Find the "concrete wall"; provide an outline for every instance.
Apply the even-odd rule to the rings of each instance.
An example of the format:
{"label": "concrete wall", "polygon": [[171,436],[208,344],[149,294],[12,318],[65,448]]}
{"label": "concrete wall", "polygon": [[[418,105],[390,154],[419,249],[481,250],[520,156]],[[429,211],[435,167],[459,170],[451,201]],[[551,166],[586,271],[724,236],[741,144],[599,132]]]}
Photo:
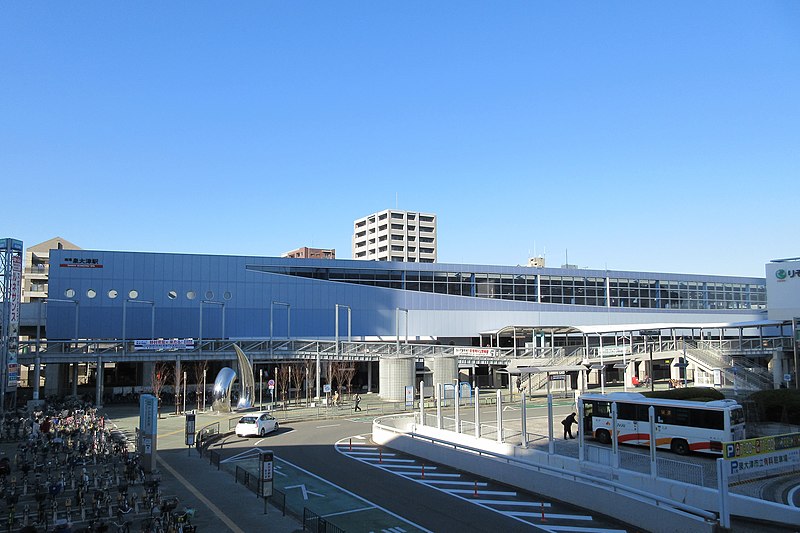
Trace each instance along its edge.
{"label": "concrete wall", "polygon": [[392,401],[402,401],[405,397],[405,386],[415,386],[415,358],[381,358],[379,361],[379,394],[382,399]]}

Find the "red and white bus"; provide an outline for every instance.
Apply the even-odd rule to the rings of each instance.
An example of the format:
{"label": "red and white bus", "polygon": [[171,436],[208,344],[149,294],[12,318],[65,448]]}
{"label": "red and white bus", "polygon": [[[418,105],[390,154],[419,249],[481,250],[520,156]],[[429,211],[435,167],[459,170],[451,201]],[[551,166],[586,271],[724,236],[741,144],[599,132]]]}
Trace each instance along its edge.
{"label": "red and white bus", "polygon": [[649,398],[639,393],[613,393],[609,394],[584,394],[579,399],[584,405],[584,432],[603,443],[611,443],[612,415],[612,402],[617,404],[617,427],[619,443],[650,446],[649,406],[655,410],[655,439],[657,448],[669,449],[678,454],[686,454],[692,451],[697,452],[722,454],[723,443],[745,439],[744,409],[734,400],[717,400],[706,402]]}

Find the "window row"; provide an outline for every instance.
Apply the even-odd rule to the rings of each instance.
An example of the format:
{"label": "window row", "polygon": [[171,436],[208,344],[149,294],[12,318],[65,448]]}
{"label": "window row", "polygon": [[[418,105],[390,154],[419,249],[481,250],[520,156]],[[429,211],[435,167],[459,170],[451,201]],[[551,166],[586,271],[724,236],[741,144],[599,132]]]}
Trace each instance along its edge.
{"label": "window row", "polygon": [[[65,298],[74,299],[77,295],[77,290],[69,288],[64,291]],[[85,296],[90,299],[97,298],[98,292],[94,289],[90,288],[85,291]],[[119,296],[119,292],[115,289],[109,289],[106,294],[108,299],[115,299]],[[133,289],[128,292],[127,296],[129,300],[135,300],[139,298],[139,292]],[[196,291],[190,290],[185,293],[186,300],[195,300],[198,295]],[[171,290],[167,292],[167,296],[170,300],[174,300],[178,298],[178,291]],[[205,292],[205,300],[213,300],[215,295],[213,291],[209,290]],[[225,291],[222,296],[224,300],[232,300],[232,293],[229,291]]]}

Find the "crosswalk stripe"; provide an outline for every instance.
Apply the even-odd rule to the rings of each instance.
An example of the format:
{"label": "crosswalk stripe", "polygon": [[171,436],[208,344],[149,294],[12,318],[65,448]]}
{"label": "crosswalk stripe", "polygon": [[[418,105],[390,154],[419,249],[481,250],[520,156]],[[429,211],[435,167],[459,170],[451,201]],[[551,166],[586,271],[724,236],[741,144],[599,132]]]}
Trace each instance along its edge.
{"label": "crosswalk stripe", "polygon": [[[489,495],[506,496],[517,496],[517,492],[501,491],[485,490],[481,490],[480,494],[485,496]],[[456,494],[474,494],[474,490],[470,489],[441,489],[446,492]]]}

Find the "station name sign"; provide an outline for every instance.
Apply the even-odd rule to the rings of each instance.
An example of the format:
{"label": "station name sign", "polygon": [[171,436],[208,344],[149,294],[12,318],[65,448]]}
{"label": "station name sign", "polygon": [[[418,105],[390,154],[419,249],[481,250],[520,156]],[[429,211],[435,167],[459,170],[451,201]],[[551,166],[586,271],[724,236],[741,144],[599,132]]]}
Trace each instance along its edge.
{"label": "station name sign", "polygon": [[63,259],[59,266],[66,268],[103,268],[103,264],[96,258],[87,258],[69,257]]}

